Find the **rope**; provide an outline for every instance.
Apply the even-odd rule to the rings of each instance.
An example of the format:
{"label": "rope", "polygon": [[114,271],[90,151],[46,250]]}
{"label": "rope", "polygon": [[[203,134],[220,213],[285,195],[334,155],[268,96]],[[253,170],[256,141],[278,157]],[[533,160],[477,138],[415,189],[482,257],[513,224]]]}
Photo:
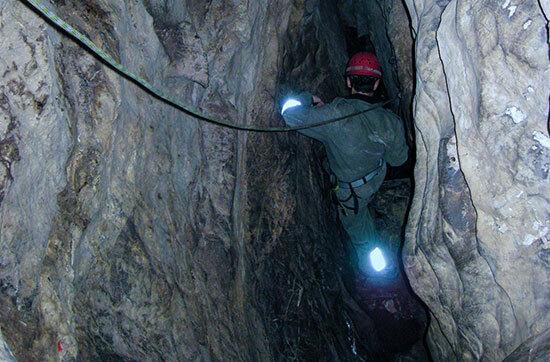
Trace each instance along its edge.
{"label": "rope", "polygon": [[219,126],[242,131],[259,132],[269,133],[276,132],[286,132],[302,130],[326,125],[338,122],[382,107],[392,102],[396,98],[375,105],[371,108],[353,113],[347,115],[318,122],[304,125],[289,127],[269,127],[265,128],[231,123],[206,115],[196,108],[185,104],[173,98],[151,84],[146,80],[133,73],[100,48],[92,41],[73,27],[60,18],[38,0],[20,0],[59,31],[66,34],[75,41],[91,54],[103,62],[120,75],[137,85],[153,97],[177,109],[202,121]]}

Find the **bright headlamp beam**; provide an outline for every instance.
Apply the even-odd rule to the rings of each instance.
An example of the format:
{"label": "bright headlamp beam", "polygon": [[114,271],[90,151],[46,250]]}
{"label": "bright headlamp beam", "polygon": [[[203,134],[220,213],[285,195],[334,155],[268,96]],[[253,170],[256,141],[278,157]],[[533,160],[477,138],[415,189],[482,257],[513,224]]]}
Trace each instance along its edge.
{"label": "bright headlamp beam", "polygon": [[287,109],[302,105],[300,101],[291,98],[291,99],[286,100],[282,107],[281,114],[285,114],[284,113]]}
{"label": "bright headlamp beam", "polygon": [[373,268],[378,272],[379,272],[385,269],[387,265],[386,261],[382,252],[377,246],[369,255],[370,261]]}

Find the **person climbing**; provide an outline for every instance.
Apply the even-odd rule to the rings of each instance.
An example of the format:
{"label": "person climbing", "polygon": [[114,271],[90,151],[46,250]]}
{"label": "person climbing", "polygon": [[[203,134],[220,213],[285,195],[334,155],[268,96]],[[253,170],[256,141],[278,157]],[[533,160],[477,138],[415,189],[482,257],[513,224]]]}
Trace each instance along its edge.
{"label": "person climbing", "polygon": [[[328,163],[333,179],[335,196],[340,206],[340,219],[354,246],[371,246],[381,242],[378,238],[373,219],[369,213],[368,204],[383,182],[388,164],[392,166],[401,166],[408,159],[408,147],[406,143],[404,129],[401,119],[391,111],[379,107],[368,112],[353,116],[343,121],[309,129],[298,131],[323,143],[327,152]],[[367,52],[360,52],[351,57],[346,67],[345,80],[350,91],[350,96],[343,98],[337,98],[325,105],[320,98],[304,91],[293,97],[293,101],[283,107],[282,114],[287,125],[296,126],[313,123],[360,112],[374,107],[376,103],[376,92],[380,86],[382,71],[379,62],[374,54]]]}

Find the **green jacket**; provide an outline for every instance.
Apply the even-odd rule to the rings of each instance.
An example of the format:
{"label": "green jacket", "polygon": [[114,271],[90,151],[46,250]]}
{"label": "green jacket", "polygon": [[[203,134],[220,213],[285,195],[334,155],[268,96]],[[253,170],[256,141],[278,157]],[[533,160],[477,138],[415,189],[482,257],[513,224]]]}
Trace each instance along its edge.
{"label": "green jacket", "polygon": [[[402,121],[399,117],[390,111],[383,108],[378,108],[342,121],[323,126],[299,131],[300,133],[320,141],[324,144],[331,169],[339,180],[345,182],[351,182],[359,179],[378,167],[381,158],[391,166],[399,166],[407,160],[408,152]],[[313,123],[354,113],[371,108],[373,105],[357,97],[343,98],[337,98],[331,103],[321,107],[311,107],[312,97],[310,93],[302,93],[295,97],[303,105],[286,110],[283,116],[288,126],[294,126]]]}

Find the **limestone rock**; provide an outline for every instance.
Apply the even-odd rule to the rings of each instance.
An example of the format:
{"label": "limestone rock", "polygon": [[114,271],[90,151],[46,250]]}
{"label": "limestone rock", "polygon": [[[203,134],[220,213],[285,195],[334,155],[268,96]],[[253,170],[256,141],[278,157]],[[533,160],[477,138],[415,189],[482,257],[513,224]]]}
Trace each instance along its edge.
{"label": "limestone rock", "polygon": [[12,353],[9,347],[5,341],[1,332],[0,330],[0,360],[3,361],[7,362],[11,362],[15,361],[15,358]]}
{"label": "limestone rock", "polygon": [[417,75],[414,115],[416,129],[417,163],[415,174],[415,197],[410,214],[404,256],[405,266],[414,289],[429,307],[432,318],[428,337],[431,353],[436,360],[501,360],[529,337],[542,332],[550,323],[550,269],[547,260],[550,231],[550,188],[549,179],[550,149],[544,146],[548,130],[548,98],[549,70],[546,21],[538,2],[490,1],[464,2],[456,1],[408,0],[407,5],[411,16],[415,37],[415,55]]}
{"label": "limestone rock", "polygon": [[531,338],[526,341],[521,345],[511,354],[503,361],[507,362],[517,361],[540,362],[547,361],[550,357],[550,329],[548,329],[541,334]]}
{"label": "limestone rock", "polygon": [[[383,348],[380,328],[347,296],[341,277],[346,264],[343,234],[327,193],[329,186],[321,169],[322,147],[297,134],[249,134],[208,126],[159,102],[99,62],[16,0],[1,0],[0,11],[0,359],[39,360],[349,360],[372,359]],[[401,103],[391,105],[403,118],[416,147],[413,202],[410,210],[402,260],[412,287],[430,311],[428,346],[434,360],[497,360],[545,356],[550,315],[550,141],[548,126],[549,73],[548,42],[549,1],[367,0],[230,1],[116,0],[67,1],[52,0],[43,2],[129,68],[169,94],[226,121],[257,125],[281,125],[276,102],[290,89],[308,89],[328,100],[346,93],[341,73],[347,59],[346,26],[369,38],[382,62],[389,96],[402,95]],[[427,358],[418,342],[409,352],[393,356],[394,361]],[[403,305],[388,297],[379,304],[390,315],[398,315]],[[378,208],[381,214],[404,216],[394,203]],[[386,231],[397,235],[401,223],[383,222]],[[358,330],[365,332],[358,350]]]}
{"label": "limestone rock", "polygon": [[[325,186],[310,143],[295,135],[252,135],[206,125],[159,102],[113,72],[53,28],[17,0],[0,1],[0,37],[2,45],[0,67],[0,188],[1,210],[0,233],[0,327],[8,344],[18,360],[258,360],[325,357],[344,358],[351,353],[341,301],[338,268],[341,263],[342,237],[334,213],[322,190]],[[44,3],[133,71],[179,99],[232,122],[260,125],[280,125],[274,98],[279,70],[292,17],[304,11],[302,5],[290,6],[282,0],[217,2],[154,0],[133,1],[96,0],[83,2],[52,1]]]}

